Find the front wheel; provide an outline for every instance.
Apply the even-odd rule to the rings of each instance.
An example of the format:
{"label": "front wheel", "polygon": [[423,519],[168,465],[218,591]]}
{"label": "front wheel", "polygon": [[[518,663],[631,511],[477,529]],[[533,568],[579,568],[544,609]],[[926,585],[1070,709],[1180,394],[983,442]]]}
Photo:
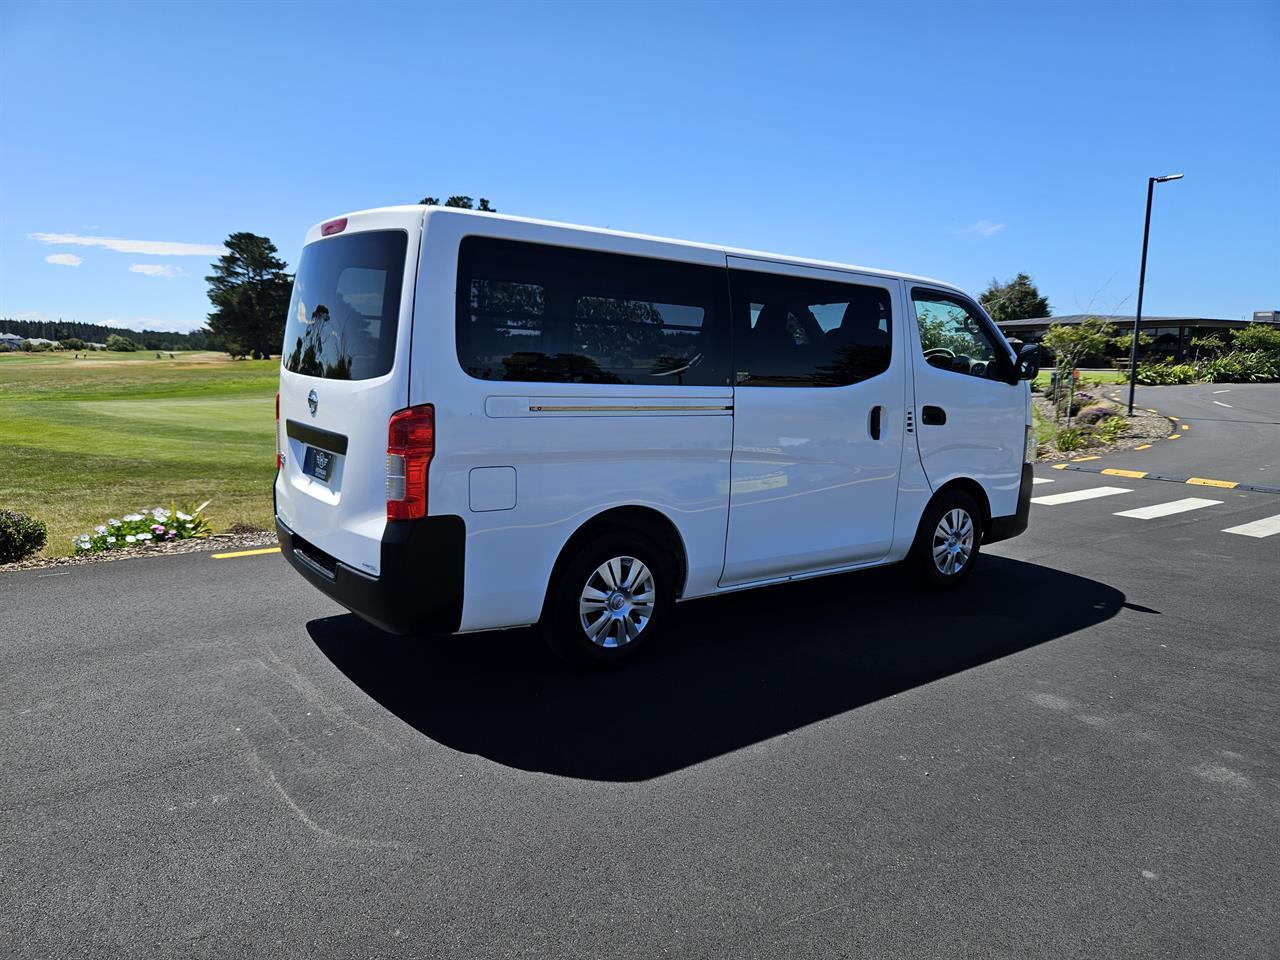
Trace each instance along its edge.
{"label": "front wheel", "polygon": [[607,665],[631,658],[641,648],[648,645],[668,614],[675,595],[670,563],[664,553],[627,536],[604,535],[583,546],[563,567],[553,588],[541,626],[548,644],[563,659],[581,664]]}
{"label": "front wheel", "polygon": [[953,491],[938,497],[924,513],[910,557],[912,563],[930,586],[949,587],[957,584],[969,575],[978,558],[982,534],[980,513],[972,497],[960,491]]}

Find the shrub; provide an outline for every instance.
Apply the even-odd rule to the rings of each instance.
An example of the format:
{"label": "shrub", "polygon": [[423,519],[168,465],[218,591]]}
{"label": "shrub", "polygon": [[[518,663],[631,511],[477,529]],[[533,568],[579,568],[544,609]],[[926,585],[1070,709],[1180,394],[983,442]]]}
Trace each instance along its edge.
{"label": "shrub", "polygon": [[110,334],[105,341],[105,348],[107,351],[120,352],[133,352],[138,350],[138,345],[130,339],[119,334]]}
{"label": "shrub", "polygon": [[1078,449],[1086,445],[1091,435],[1091,430],[1084,427],[1066,427],[1058,430],[1054,442],[1060,452],[1068,452]]}
{"label": "shrub", "polygon": [[154,542],[163,542],[208,536],[211,526],[202,512],[208,504],[208,500],[198,507],[191,508],[189,513],[171,506],[168,510],[158,507],[125,514],[121,520],[113,518],[95,528],[93,533],[82,534],[71,539],[76,555],[144,546]]}
{"label": "shrub", "polygon": [[1269,382],[1280,379],[1280,360],[1262,350],[1241,351],[1235,350],[1201,363],[1199,369],[1202,378],[1211,382],[1249,383],[1254,382]]}
{"label": "shrub", "polygon": [[1100,441],[1107,444],[1115,443],[1123,434],[1127,430],[1128,422],[1124,416],[1112,415],[1103,420],[1096,428],[1096,438]]}
{"label": "shrub", "polygon": [[1233,341],[1235,349],[1247,351],[1261,351],[1274,355],[1280,355],[1280,327],[1273,326],[1266,324],[1253,324],[1248,327],[1234,331]]}
{"label": "shrub", "polygon": [[1089,425],[1096,424],[1106,419],[1114,414],[1115,408],[1109,403],[1093,403],[1080,410],[1076,416],[1082,425]]}
{"label": "shrub", "polygon": [[1197,381],[1197,371],[1195,366],[1189,363],[1177,364],[1163,362],[1156,364],[1140,364],[1136,376],[1137,382],[1144,385],[1171,385],[1190,384]]}
{"label": "shrub", "polygon": [[20,512],[5,510],[0,510],[0,563],[16,562],[27,558],[44,547],[47,537],[47,530],[45,524]]}

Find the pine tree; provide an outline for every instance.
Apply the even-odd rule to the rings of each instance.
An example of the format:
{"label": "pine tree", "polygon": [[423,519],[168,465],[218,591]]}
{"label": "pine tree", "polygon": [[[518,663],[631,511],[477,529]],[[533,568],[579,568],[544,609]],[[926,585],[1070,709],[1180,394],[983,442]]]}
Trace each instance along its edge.
{"label": "pine tree", "polygon": [[214,267],[214,273],[205,278],[210,286],[208,296],[215,308],[208,316],[208,332],[234,357],[250,356],[264,358],[280,351],[293,278],[285,270],[285,264],[277,255],[277,248],[268,238],[245,232],[230,234],[225,244],[228,250]]}

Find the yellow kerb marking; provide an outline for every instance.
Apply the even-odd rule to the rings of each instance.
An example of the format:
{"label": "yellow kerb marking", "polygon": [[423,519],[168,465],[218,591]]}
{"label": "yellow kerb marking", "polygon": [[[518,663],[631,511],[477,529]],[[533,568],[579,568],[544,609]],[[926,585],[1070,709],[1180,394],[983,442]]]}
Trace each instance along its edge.
{"label": "yellow kerb marking", "polygon": [[1071,462],[1077,463],[1100,459],[1100,456],[1084,456],[1086,457],[1073,458]]}
{"label": "yellow kerb marking", "polygon": [[1116,476],[1141,479],[1146,477],[1147,473],[1145,472],[1113,468],[1106,468],[1101,471],[1102,474]]}
{"label": "yellow kerb marking", "polygon": [[1168,440],[1176,440],[1182,435],[1175,433],[1166,438]]}
{"label": "yellow kerb marking", "polygon": [[1067,468],[1067,463],[1057,463],[1059,464],[1054,464],[1052,468],[1058,470],[1063,470]]}
{"label": "yellow kerb marking", "polygon": [[281,552],[279,546],[273,547],[215,554],[211,555],[213,559],[226,559],[262,555]]}
{"label": "yellow kerb marking", "polygon": [[1148,443],[1144,444],[1138,446],[1133,449],[1137,450],[1144,450],[1150,448],[1153,444]]}
{"label": "yellow kerb marking", "polygon": [[1146,411],[1150,413],[1158,413],[1157,409],[1151,408],[1146,408]]}
{"label": "yellow kerb marking", "polygon": [[1238,486],[1238,482],[1231,482],[1205,478],[1191,477],[1184,482],[1193,485],[1200,485],[1223,488],[1234,488]]}

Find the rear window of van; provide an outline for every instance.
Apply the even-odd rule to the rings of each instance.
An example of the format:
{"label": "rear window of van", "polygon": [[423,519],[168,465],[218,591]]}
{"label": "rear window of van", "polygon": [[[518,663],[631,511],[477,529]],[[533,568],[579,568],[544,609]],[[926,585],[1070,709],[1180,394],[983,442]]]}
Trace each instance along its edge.
{"label": "rear window of van", "polygon": [[318,378],[346,380],[370,379],[389,373],[393,364],[408,236],[403,229],[354,233],[320,240],[304,247],[295,280],[286,323],[282,363],[288,371]]}

